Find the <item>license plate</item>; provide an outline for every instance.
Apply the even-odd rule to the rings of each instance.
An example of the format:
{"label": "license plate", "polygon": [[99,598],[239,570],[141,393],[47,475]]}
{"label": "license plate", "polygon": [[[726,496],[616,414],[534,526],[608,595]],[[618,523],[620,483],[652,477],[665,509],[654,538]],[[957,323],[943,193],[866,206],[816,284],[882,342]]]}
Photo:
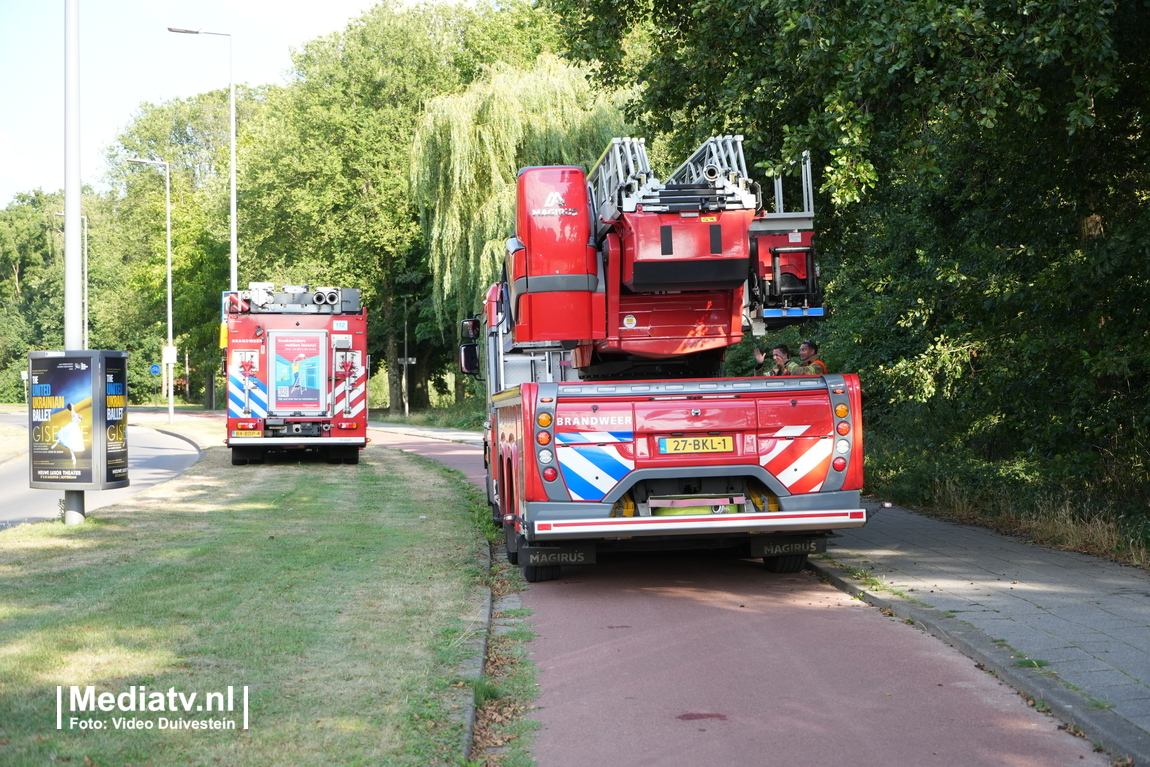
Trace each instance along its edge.
{"label": "license plate", "polygon": [[233,430],[230,436],[239,438],[248,437],[262,437],[264,432],[256,430]]}
{"label": "license plate", "polygon": [[734,446],[733,437],[729,436],[709,437],[670,437],[658,439],[658,449],[660,454],[716,453],[733,452]]}

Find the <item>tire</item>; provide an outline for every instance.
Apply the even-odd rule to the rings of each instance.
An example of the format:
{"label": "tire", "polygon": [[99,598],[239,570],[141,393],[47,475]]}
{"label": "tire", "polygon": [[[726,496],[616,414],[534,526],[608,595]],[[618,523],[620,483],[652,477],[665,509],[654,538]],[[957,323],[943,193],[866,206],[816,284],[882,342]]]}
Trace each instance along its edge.
{"label": "tire", "polygon": [[236,466],[245,465],[248,463],[248,459],[246,449],[244,448],[234,447],[236,448],[231,448],[231,463]]}
{"label": "tire", "polygon": [[333,446],[327,448],[327,453],[326,462],[329,464],[340,464],[343,460],[343,446]]}
{"label": "tire", "polygon": [[343,463],[349,465],[356,465],[359,463],[360,451],[358,447],[352,446],[344,448]]}
{"label": "tire", "polygon": [[266,452],[265,448],[259,447],[253,447],[248,450],[248,464],[263,464],[265,461]]}
{"label": "tire", "polygon": [[546,565],[538,566],[526,565],[522,567],[524,577],[527,582],[532,583],[553,580],[557,580],[560,575],[560,566],[556,565]]}
{"label": "tire", "polygon": [[764,557],[763,559],[764,565],[769,572],[776,573],[797,573],[802,571],[806,564],[808,556],[807,554],[789,554],[780,556]]}
{"label": "tire", "polygon": [[506,547],[506,554],[508,562],[512,565],[518,565],[519,563],[517,550],[518,546],[515,536],[514,525],[506,522],[503,526],[505,535]]}

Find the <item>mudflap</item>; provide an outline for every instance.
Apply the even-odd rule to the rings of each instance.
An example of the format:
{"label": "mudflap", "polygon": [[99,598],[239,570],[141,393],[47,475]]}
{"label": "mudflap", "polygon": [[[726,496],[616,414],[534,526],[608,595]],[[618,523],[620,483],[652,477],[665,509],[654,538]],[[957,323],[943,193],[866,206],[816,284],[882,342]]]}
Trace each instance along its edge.
{"label": "mudflap", "polygon": [[596,550],[594,544],[581,544],[564,546],[531,546],[521,545],[518,549],[518,564],[525,566],[573,565],[590,564],[596,564]]}
{"label": "mudflap", "polygon": [[752,536],[750,544],[750,557],[768,557],[805,554],[825,553],[827,545],[825,536]]}

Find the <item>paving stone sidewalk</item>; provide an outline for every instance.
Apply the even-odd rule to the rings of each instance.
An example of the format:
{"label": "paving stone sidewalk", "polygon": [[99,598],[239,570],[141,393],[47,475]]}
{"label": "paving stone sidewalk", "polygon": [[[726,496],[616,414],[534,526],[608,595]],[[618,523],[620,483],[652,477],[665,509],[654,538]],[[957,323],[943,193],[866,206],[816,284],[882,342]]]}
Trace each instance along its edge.
{"label": "paving stone sidewalk", "polygon": [[994,645],[1009,652],[1015,663],[1036,660],[1034,672],[1060,682],[1064,688],[1081,696],[1086,710],[1112,712],[1136,727],[1136,740],[1150,739],[1150,575],[1145,570],[1119,565],[1086,555],[1049,549],[982,529],[937,521],[898,507],[883,509],[869,503],[872,516],[865,528],[844,531],[829,544],[827,556],[856,573],[862,569],[883,585],[868,590],[892,600],[910,600],[945,619],[953,618],[981,632]]}

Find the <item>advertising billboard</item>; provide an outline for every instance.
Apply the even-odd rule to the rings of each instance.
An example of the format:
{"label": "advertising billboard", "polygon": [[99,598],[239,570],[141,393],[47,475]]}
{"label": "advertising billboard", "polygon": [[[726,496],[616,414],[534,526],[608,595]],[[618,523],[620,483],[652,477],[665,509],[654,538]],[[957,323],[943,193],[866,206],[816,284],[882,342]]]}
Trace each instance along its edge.
{"label": "advertising billboard", "polygon": [[323,393],[325,389],[323,385],[328,374],[326,368],[326,331],[272,331],[269,336],[273,362],[273,381],[271,396],[270,410],[279,414],[292,413],[312,414],[327,411]]}
{"label": "advertising billboard", "polygon": [[128,485],[127,394],[127,353],[119,351],[86,350],[29,352],[29,394],[30,486],[34,488],[89,490],[109,489]]}

